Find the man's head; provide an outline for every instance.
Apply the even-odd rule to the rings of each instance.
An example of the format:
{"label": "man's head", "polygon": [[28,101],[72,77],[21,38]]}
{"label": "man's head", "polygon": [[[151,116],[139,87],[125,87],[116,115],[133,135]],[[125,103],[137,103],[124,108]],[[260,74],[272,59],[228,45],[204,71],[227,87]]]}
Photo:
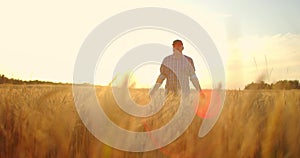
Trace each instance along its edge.
{"label": "man's head", "polygon": [[172,46],[173,44],[173,49],[174,49],[182,53],[183,48],[184,49],[182,41],[177,39],[178,40],[174,40]]}

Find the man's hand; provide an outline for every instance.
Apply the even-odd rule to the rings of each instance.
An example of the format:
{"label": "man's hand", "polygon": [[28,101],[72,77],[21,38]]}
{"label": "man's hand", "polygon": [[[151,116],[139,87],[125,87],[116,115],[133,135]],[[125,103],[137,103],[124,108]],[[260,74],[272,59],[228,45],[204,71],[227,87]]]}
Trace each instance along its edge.
{"label": "man's hand", "polygon": [[205,92],[204,94],[203,90],[200,90],[199,94],[200,92],[200,99],[205,99]]}
{"label": "man's hand", "polygon": [[153,97],[161,85],[160,83],[156,83],[155,85],[149,92],[150,97]]}
{"label": "man's hand", "polygon": [[150,97],[153,97],[155,93],[155,90],[154,89],[150,89],[149,94]]}

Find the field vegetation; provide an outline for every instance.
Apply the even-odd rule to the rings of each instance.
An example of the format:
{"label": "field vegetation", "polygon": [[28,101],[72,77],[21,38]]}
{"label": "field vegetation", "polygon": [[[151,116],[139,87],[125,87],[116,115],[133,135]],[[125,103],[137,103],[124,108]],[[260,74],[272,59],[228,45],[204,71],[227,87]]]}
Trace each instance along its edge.
{"label": "field vegetation", "polygon": [[[2,84],[0,90],[0,157],[131,157],[176,157],[180,158],[191,157],[250,157],[248,158],[261,157],[269,158],[278,157],[298,157],[300,154],[300,90],[259,90],[227,91],[224,107],[220,118],[213,129],[205,138],[198,138],[198,132],[203,119],[197,116],[195,118],[185,133],[172,143],[160,149],[152,151],[138,153],[121,151],[108,146],[97,140],[86,128],[83,124],[76,111],[72,94],[72,86],[68,85],[16,85]],[[119,126],[128,130],[145,132],[161,127],[171,119],[178,108],[178,100],[170,98],[166,101],[166,104],[162,110],[155,115],[144,119],[134,117],[127,114],[120,109],[114,100],[110,87],[97,87],[96,91],[102,107],[111,120]],[[145,104],[150,101],[147,96],[148,90],[131,90],[131,97],[137,102],[141,104]],[[143,125],[147,122],[147,128]],[[116,140],[122,142],[125,140]]]}

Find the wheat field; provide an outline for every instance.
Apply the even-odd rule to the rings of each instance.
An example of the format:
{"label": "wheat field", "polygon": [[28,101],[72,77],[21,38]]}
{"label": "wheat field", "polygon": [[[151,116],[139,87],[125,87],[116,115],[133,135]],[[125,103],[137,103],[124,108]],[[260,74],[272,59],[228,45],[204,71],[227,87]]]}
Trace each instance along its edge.
{"label": "wheat field", "polygon": [[[170,157],[179,158],[197,158],[242,157],[253,158],[257,157],[270,158],[289,158],[299,157],[300,153],[300,90],[251,90],[237,91],[231,90],[226,91],[226,97],[223,110],[218,121],[210,133],[202,139],[198,137],[199,128],[203,120],[197,116],[193,119],[192,123],[188,128],[180,137],[170,144],[160,149],[147,152],[127,152],[112,148],[100,142],[86,129],[78,115],[74,103],[71,85],[0,85],[0,158],[21,157],[76,157],[107,158],[105,157],[151,158],[155,157],[160,158]],[[105,112],[114,123],[123,128],[134,131],[146,131],[161,127],[172,118],[178,107],[175,100],[171,98],[159,113],[155,115],[145,119],[136,118],[127,114],[120,109],[113,98],[110,87],[96,87],[97,95]],[[147,96],[148,90],[133,90],[131,93],[132,99],[141,104],[145,104],[150,101]],[[148,123],[149,127],[147,130],[143,125],[143,120]],[[116,140],[121,142],[125,140]]]}

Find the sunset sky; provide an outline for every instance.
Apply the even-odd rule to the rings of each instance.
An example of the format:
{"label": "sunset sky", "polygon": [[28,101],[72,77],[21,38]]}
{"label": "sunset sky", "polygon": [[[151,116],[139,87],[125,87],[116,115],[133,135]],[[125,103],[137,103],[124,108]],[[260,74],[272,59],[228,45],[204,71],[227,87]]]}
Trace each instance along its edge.
{"label": "sunset sky", "polygon": [[[199,23],[209,34],[215,43],[223,60],[226,76],[226,89],[243,88],[247,84],[260,78],[268,82],[273,82],[286,79],[291,80],[300,79],[300,1],[294,0],[268,2],[256,0],[250,1],[238,1],[228,0],[224,1],[180,0],[175,1],[159,0],[95,1],[60,1],[56,0],[44,2],[35,0],[19,1],[0,1],[0,73],[10,77],[26,80],[42,80],[58,82],[73,82],[74,64],[81,45],[89,33],[99,24],[114,15],[130,9],[145,7],[161,7],[175,10],[190,17]],[[183,38],[169,32],[151,29],[146,29],[128,33],[115,41],[106,51],[103,60],[104,69],[99,68],[95,74],[95,84],[107,85],[113,77],[112,72],[119,59],[129,50],[140,45],[150,43],[159,43],[170,46],[173,40]],[[184,38],[185,49],[183,53],[193,58],[195,63],[197,76],[204,88],[211,88],[209,70],[205,65],[205,60]],[[159,72],[159,63],[142,66],[134,72],[136,82],[138,87],[149,87],[153,85]]]}

